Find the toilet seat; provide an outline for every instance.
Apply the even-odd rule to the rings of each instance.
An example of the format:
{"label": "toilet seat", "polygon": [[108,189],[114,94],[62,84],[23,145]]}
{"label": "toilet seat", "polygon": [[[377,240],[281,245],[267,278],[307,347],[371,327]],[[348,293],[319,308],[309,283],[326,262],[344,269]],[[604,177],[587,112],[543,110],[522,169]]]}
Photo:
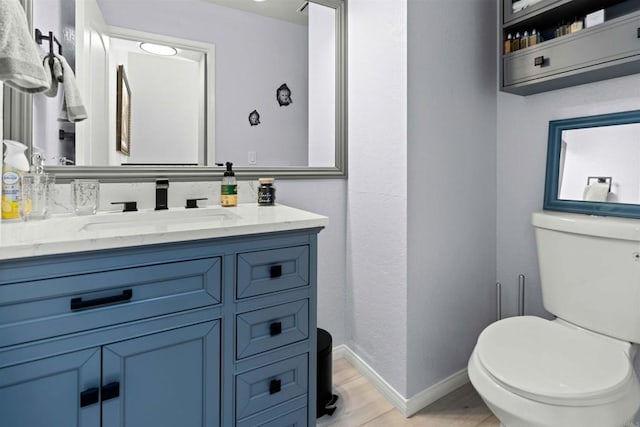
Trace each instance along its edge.
{"label": "toilet seat", "polygon": [[606,339],[541,318],[530,316],[507,318],[488,326],[479,336],[476,351],[481,366],[494,381],[506,389],[525,398],[544,403],[568,406],[591,406],[614,401],[625,393],[635,374],[627,354],[620,345]]}

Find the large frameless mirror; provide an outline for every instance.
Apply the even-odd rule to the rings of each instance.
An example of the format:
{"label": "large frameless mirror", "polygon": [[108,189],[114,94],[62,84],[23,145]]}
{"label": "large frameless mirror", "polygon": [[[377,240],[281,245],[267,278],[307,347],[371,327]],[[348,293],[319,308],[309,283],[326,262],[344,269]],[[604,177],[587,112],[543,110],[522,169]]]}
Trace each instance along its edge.
{"label": "large frameless mirror", "polygon": [[615,113],[551,121],[549,127],[549,134],[544,204],[544,209],[590,214],[640,218],[640,135],[640,110]]}
{"label": "large frameless mirror", "polygon": [[[26,95],[4,87],[4,137],[27,143],[32,153],[39,152],[45,160],[47,169],[61,179],[98,178],[104,181],[136,181],[164,177],[187,180],[211,179],[225,162],[232,161],[239,177],[341,177],[346,175],[346,12],[343,0],[270,0],[266,2],[239,0],[53,0],[44,2],[22,1],[35,33],[55,36],[55,43],[40,39],[43,53],[51,49],[62,54],[75,71],[78,90],[88,113],[88,119],[74,123],[58,120],[64,98],[64,84],[55,96]],[[163,56],[144,47],[161,45],[168,50]]]}

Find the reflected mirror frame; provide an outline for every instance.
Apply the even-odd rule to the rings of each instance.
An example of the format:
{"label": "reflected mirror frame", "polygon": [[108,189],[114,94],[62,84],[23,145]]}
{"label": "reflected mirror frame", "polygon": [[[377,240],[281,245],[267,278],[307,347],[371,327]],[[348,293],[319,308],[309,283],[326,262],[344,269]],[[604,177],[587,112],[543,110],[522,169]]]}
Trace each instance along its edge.
{"label": "reflected mirror frame", "polygon": [[558,199],[559,189],[560,158],[562,145],[562,132],[567,130],[627,124],[640,123],[640,110],[630,111],[551,121],[549,127],[547,157],[543,209],[549,210],[606,216],[613,216],[635,218],[640,218],[640,205],[636,204],[566,200]]}
{"label": "reflected mirror frame", "polygon": [[[336,85],[335,126],[335,167],[233,167],[238,179],[255,179],[266,176],[283,179],[330,178],[347,178],[347,17],[346,0],[308,0],[315,3],[332,8],[336,11],[336,60],[335,81]],[[46,172],[55,174],[57,183],[69,182],[74,179],[98,179],[102,182],[134,182],[153,181],[160,176],[175,181],[212,181],[222,177],[224,167],[209,166],[203,167],[114,166],[110,167],[67,166],[46,166]],[[4,138],[18,140],[31,147],[32,140],[31,133],[33,117],[32,112],[32,95],[19,92],[5,85],[3,101]],[[19,0],[24,7],[30,26],[32,26],[33,0]]]}

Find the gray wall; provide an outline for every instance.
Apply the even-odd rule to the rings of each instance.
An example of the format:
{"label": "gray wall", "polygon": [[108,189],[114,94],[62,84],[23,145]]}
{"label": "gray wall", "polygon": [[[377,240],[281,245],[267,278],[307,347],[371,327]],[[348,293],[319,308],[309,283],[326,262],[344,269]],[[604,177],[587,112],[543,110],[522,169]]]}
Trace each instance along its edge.
{"label": "gray wall", "polygon": [[494,318],[496,174],[496,62],[484,59],[495,55],[496,6],[494,0],[408,0],[350,0],[349,5],[349,167],[347,227],[347,329],[348,345],[403,396],[410,397],[465,367],[479,332]]}
{"label": "gray wall", "polygon": [[380,375],[400,393],[405,394],[407,351],[406,330],[407,322],[406,279],[407,197],[406,109],[407,77],[406,26],[407,22],[406,0],[349,0],[349,178],[347,188],[347,299],[346,308],[348,345]]}
{"label": "gray wall", "polygon": [[480,331],[495,318],[496,230],[496,66],[494,60],[496,41],[496,2],[492,0],[409,0],[408,5],[408,195],[408,334],[407,398],[465,368]]}
{"label": "gray wall", "polygon": [[535,244],[531,222],[531,212],[542,210],[546,161],[548,122],[552,120],[631,110],[640,108],[640,75],[626,77],[523,97],[500,92],[498,96],[497,183],[497,278],[503,285],[505,315],[516,314],[517,276],[521,272],[527,276],[525,311],[530,314],[546,315],[542,304]]}

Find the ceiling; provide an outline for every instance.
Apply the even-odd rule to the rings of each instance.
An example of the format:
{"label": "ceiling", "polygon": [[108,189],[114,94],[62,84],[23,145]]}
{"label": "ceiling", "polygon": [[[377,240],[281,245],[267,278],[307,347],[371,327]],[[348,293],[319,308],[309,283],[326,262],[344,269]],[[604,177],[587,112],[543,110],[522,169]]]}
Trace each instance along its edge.
{"label": "ceiling", "polygon": [[302,25],[307,25],[307,14],[298,11],[308,2],[305,0],[266,0],[262,1],[246,0],[206,0],[221,6],[233,8],[274,18]]}

